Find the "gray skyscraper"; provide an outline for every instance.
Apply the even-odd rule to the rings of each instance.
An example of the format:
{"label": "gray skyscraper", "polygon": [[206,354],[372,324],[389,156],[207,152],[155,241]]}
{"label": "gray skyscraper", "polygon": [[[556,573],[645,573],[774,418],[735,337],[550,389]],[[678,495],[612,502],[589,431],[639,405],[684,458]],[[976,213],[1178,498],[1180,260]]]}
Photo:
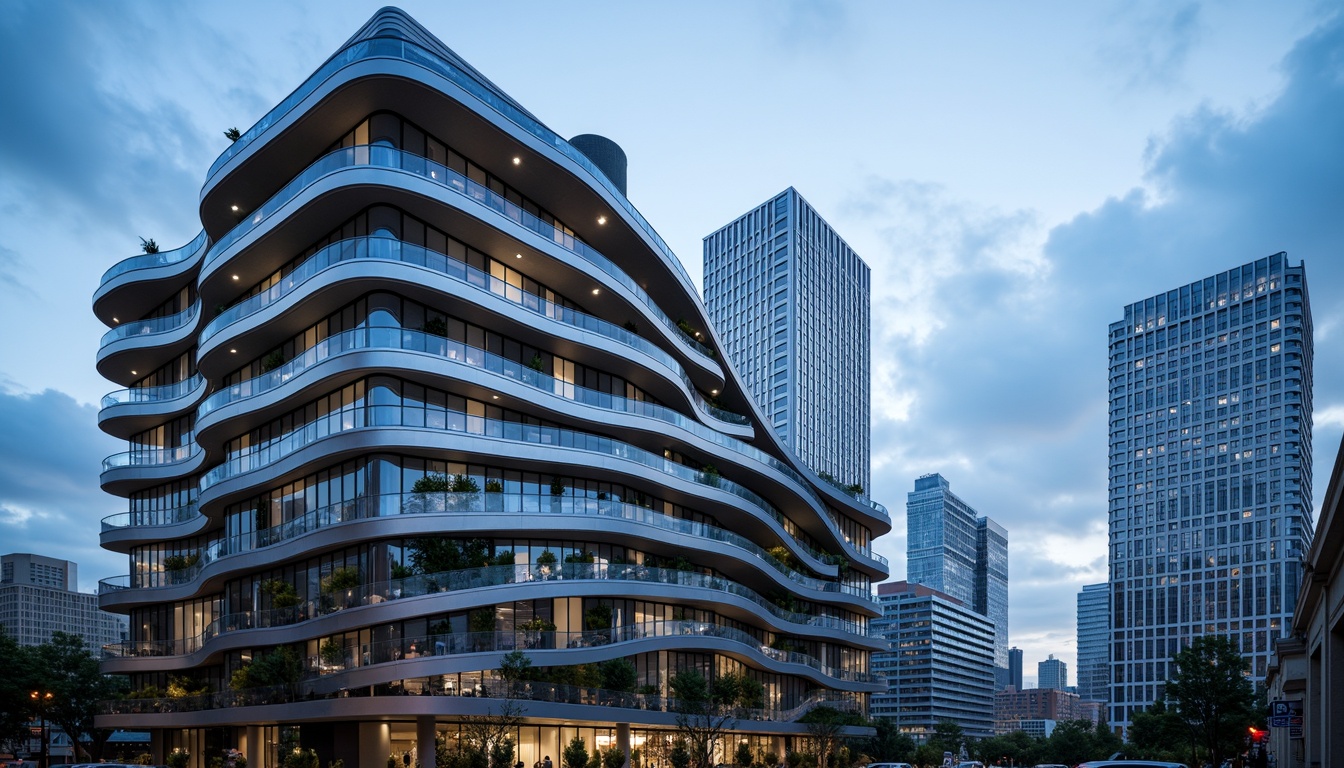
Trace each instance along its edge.
{"label": "gray skyscraper", "polygon": [[1047,660],[1038,662],[1038,688],[1047,689],[1066,690],[1068,686],[1067,666],[1063,661],[1055,659],[1052,653]]}
{"label": "gray skyscraper", "polygon": [[704,294],[707,309],[734,366],[782,439],[809,467],[843,485],[870,489],[870,268],[792,187],[704,239]]}
{"label": "gray skyscraper", "polygon": [[1109,700],[1109,585],[1103,584],[1085,585],[1077,595],[1077,658],[1076,669],[1077,691],[1081,699],[1105,702]]}
{"label": "gray skyscraper", "polygon": [[1023,651],[1019,648],[1014,647],[1009,649],[1009,684],[1019,691],[1023,689]]}
{"label": "gray skyscraper", "polygon": [[955,597],[990,619],[995,627],[995,686],[999,690],[1009,684],[1008,633],[1008,586],[1007,531],[989,517],[979,517],[976,511],[950,491],[950,483],[937,472],[918,478],[907,500],[907,581],[928,586]]}
{"label": "gray skyscraper", "polygon": [[1281,252],[1126,306],[1123,319],[1110,325],[1109,582],[1112,609],[1111,722],[1120,726],[1162,694],[1171,658],[1191,637],[1214,634],[1231,637],[1240,647],[1256,679],[1263,679],[1275,639],[1287,635],[1300,580],[1300,562],[1311,533],[1312,329],[1304,266],[1292,266]]}

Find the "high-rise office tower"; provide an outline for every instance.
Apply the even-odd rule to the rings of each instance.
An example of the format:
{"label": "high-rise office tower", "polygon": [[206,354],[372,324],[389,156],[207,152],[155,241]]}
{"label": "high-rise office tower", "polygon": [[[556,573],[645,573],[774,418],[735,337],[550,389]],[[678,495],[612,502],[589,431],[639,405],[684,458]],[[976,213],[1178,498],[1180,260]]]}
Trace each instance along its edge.
{"label": "high-rise office tower", "polygon": [[1047,659],[1038,663],[1038,688],[1064,690],[1068,688],[1067,666],[1063,661],[1055,659],[1052,653]]}
{"label": "high-rise office tower", "polygon": [[[785,736],[807,734],[798,718],[819,702],[863,712],[868,695],[886,689],[869,670],[869,654],[885,646],[867,630],[878,609],[870,588],[888,569],[870,545],[891,523],[881,507],[810,478],[741,384],[681,263],[622,192],[622,153],[601,136],[565,141],[404,13],[382,9],[306,81],[231,145],[209,170],[199,199],[202,233],[183,249],[132,256],[107,271],[94,297],[94,312],[109,328],[98,351],[98,370],[124,388],[104,399],[99,425],[129,444],[104,464],[103,489],[128,499],[127,511],[103,522],[102,545],[128,556],[128,572],[101,583],[103,606],[132,616],[129,642],[106,647],[105,672],[129,675],[140,700],[180,676],[218,693],[192,698],[111,703],[98,725],[155,731],[155,750],[184,748],[198,768],[223,747],[241,748],[251,766],[277,765],[276,748],[294,737],[325,763],[382,767],[390,756],[434,768],[436,736],[451,746],[472,741],[471,720],[520,699],[523,721],[508,733],[523,764],[558,756],[574,735],[595,748],[666,743],[676,732],[667,697],[674,673],[741,674],[761,684],[760,713],[738,719],[731,742],[782,754]],[[524,653],[537,673],[527,686],[512,685],[498,671],[511,651]]]}
{"label": "high-rise office tower", "polygon": [[21,645],[37,645],[51,641],[53,633],[58,631],[81,637],[89,650],[97,655],[105,644],[121,642],[126,635],[126,622],[122,617],[99,610],[97,594],[77,591],[77,564],[69,561],[26,553],[0,555],[0,627]]}
{"label": "high-rise office tower", "polygon": [[873,656],[873,671],[886,676],[887,692],[872,696],[871,715],[892,719],[899,730],[924,743],[940,720],[951,720],[960,725],[966,735],[981,739],[994,734],[994,624],[983,614],[961,600],[934,589],[904,581],[878,584],[878,597],[883,616],[873,622],[874,632],[887,639],[890,648]]}
{"label": "high-rise office tower", "polygon": [[1134,711],[1152,705],[1172,671],[1168,661],[1191,637],[1225,635],[1238,645],[1256,679],[1263,679],[1275,639],[1287,634],[1300,580],[1300,561],[1311,535],[1312,327],[1304,265],[1292,266],[1281,252],[1128,305],[1121,320],[1110,325],[1109,582],[1111,606],[1111,723],[1124,726]]}
{"label": "high-rise office tower", "polygon": [[1018,690],[1023,690],[1023,651],[1019,648],[1014,647],[1009,649],[1009,665],[1008,663],[1009,675],[1008,684]]}
{"label": "high-rise office tower", "polygon": [[1008,632],[1008,559],[1006,530],[990,518],[978,516],[977,512],[951,491],[949,481],[936,472],[916,479],[914,490],[907,496],[907,581],[931,587],[954,597],[991,619],[995,627],[995,687],[1000,690],[1009,684]]}
{"label": "high-rise office tower", "polygon": [[1109,585],[1103,584],[1085,585],[1077,596],[1076,643],[1077,656],[1076,663],[1077,692],[1082,700],[1108,702],[1109,690],[1109,654],[1110,642],[1109,609]]}
{"label": "high-rise office tower", "polygon": [[732,362],[782,440],[814,471],[854,490],[870,489],[870,268],[792,187],[703,239],[705,304]]}

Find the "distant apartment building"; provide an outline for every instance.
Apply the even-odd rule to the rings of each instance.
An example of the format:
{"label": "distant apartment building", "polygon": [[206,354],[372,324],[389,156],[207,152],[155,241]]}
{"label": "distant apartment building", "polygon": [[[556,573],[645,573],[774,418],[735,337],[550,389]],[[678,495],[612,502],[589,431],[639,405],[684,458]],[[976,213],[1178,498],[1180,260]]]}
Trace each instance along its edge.
{"label": "distant apartment building", "polygon": [[886,677],[887,692],[872,695],[871,716],[892,719],[900,730],[920,742],[926,741],[940,720],[954,720],[968,737],[981,738],[994,734],[994,626],[986,617],[961,600],[931,588],[901,580],[878,585],[878,598],[883,614],[872,627],[889,641],[889,650],[873,654],[873,671]]}
{"label": "distant apartment building", "polygon": [[982,516],[950,490],[950,482],[939,473],[919,477],[907,498],[907,570],[909,582],[924,585],[952,596],[990,619],[995,628],[994,664],[995,668],[995,690],[1001,690],[1010,684],[1008,645],[1008,563],[1006,530],[990,518]]}
{"label": "distant apartment building", "polygon": [[1110,722],[1120,727],[1162,695],[1173,655],[1193,638],[1212,634],[1232,639],[1247,660],[1254,680],[1264,679],[1275,641],[1288,636],[1301,581],[1301,564],[1312,535],[1312,322],[1304,267],[1280,253],[1132,302],[1109,328],[1109,584],[1111,605]]}
{"label": "distant apartment building", "polygon": [[77,592],[77,563],[26,553],[0,555],[0,626],[21,645],[34,646],[50,641],[53,633],[58,631],[82,637],[88,650],[96,656],[101,655],[102,645],[122,642],[126,632],[125,622],[115,615],[98,610],[97,594]]}
{"label": "distant apartment building", "polygon": [[1077,596],[1077,651],[1076,674],[1077,691],[1081,699],[1089,701],[1107,702],[1109,693],[1109,588],[1106,583],[1084,586]]}
{"label": "distant apartment building", "polygon": [[790,187],[703,239],[703,283],[706,308],[733,365],[784,443],[811,469],[841,485],[870,489],[870,268],[796,190]]}
{"label": "distant apartment building", "polygon": [[1033,733],[1041,727],[1038,722],[1049,721],[1053,730],[1053,723],[1083,718],[1083,709],[1078,695],[1062,690],[1042,687],[1032,689],[999,691],[994,696],[995,733],[999,735],[1021,730]]}

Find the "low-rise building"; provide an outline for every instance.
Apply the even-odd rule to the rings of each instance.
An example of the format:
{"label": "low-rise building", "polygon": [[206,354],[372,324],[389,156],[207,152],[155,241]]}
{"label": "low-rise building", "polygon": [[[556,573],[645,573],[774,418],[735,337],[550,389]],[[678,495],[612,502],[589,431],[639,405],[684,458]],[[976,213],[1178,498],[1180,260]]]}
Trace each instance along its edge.
{"label": "low-rise building", "polygon": [[1275,757],[1279,768],[1344,765],[1344,508],[1344,444],[1340,449],[1328,485],[1315,535],[1304,559],[1302,579],[1291,626],[1292,636],[1279,639],[1275,647],[1275,657],[1265,680],[1271,707],[1270,733],[1267,748]]}
{"label": "low-rise building", "polygon": [[995,734],[1000,735],[1019,730],[1030,732],[1040,727],[1028,723],[1047,720],[1055,722],[1079,719],[1084,717],[1080,699],[1076,694],[1053,688],[1037,688],[1017,690],[1010,687],[995,694],[994,700]]}

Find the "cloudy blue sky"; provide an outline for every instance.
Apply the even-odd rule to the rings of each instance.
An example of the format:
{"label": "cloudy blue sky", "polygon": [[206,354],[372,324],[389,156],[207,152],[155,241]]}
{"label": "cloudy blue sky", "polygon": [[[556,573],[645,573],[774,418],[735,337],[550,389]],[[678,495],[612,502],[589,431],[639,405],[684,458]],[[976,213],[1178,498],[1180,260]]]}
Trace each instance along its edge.
{"label": "cloudy blue sky", "polygon": [[[858,249],[873,269],[874,492],[893,512],[896,531],[877,545],[904,576],[904,499],[916,475],[942,471],[960,496],[1010,529],[1011,642],[1025,649],[1028,672],[1049,653],[1074,660],[1074,599],[1079,586],[1105,579],[1106,471],[1106,329],[1127,303],[1280,250],[1306,262],[1316,330],[1315,476],[1322,491],[1344,429],[1344,139],[1344,20],[1328,2],[907,3],[764,2],[524,3],[407,2],[403,7],[560,134],[601,133],[622,144],[630,159],[630,197],[699,279],[701,237],[792,184]],[[97,489],[98,461],[121,448],[96,429],[96,403],[112,386],[93,371],[101,328],[88,307],[102,271],[135,252],[141,235],[175,248],[199,231],[195,200],[206,169],[227,144],[222,129],[249,126],[297,85],[377,9],[377,2],[273,3],[65,2],[7,2],[0,25],[0,282],[0,532],[0,550],[43,552],[80,561],[83,588],[126,565],[97,548],[97,520],[124,507]]]}

